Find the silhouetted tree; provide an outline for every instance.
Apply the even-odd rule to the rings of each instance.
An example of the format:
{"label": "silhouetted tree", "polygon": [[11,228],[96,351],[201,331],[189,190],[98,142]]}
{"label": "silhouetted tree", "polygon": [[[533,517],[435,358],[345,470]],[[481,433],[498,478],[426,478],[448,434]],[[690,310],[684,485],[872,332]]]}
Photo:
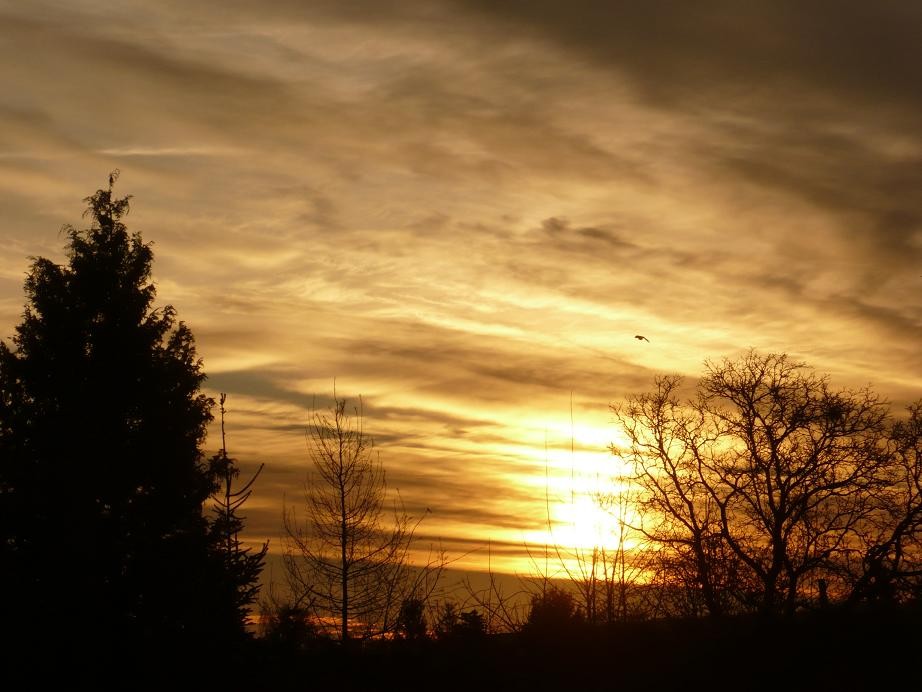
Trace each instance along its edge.
{"label": "silhouetted tree", "polygon": [[487,631],[487,627],[485,619],[482,613],[475,609],[471,609],[461,612],[458,616],[458,620],[452,629],[452,633],[456,636],[466,639],[478,639],[486,636]]}
{"label": "silhouetted tree", "polygon": [[726,612],[730,602],[769,613],[792,613],[803,595],[807,579],[823,574],[854,541],[857,532],[875,514],[877,494],[887,486],[887,469],[892,458],[885,450],[887,408],[871,391],[831,390],[827,380],[783,355],[749,353],[739,360],[709,363],[694,398],[681,404],[676,396],[679,378],[658,378],[656,392],[631,399],[616,411],[631,444],[627,450],[614,450],[633,462],[648,506],[659,519],[645,527],[646,533],[674,554],[688,558],[708,612]]}
{"label": "silhouetted tree", "polygon": [[425,602],[418,598],[407,598],[401,605],[395,629],[396,635],[400,638],[408,640],[426,639],[428,632],[428,624],[425,615]]}
{"label": "silhouetted tree", "polygon": [[238,606],[207,586],[224,575],[202,509],[215,484],[200,451],[213,402],[199,391],[205,378],[190,329],[176,319],[173,307],[154,308],[155,288],[151,281],[152,250],[137,233],[129,234],[121,220],[129,209],[129,199],[112,196],[117,170],[109,177],[109,185],[86,199],[91,225],[83,231],[68,226],[67,264],[60,265],[46,258],[35,259],[25,282],[27,305],[10,347],[0,343],[0,514],[2,518],[2,591],[5,629],[59,638],[63,648],[81,644],[100,653],[108,649],[97,637],[140,653],[137,640],[163,643],[230,635],[213,631],[215,622],[227,623],[226,613]]}
{"label": "silhouetted tree", "polygon": [[233,487],[241,472],[236,461],[227,454],[225,430],[226,394],[221,393],[219,399],[220,412],[221,450],[209,459],[209,473],[215,480],[215,488],[212,494],[213,503],[210,527],[213,544],[224,565],[224,578],[220,583],[212,585],[212,589],[222,587],[229,589],[229,596],[235,603],[234,620],[237,627],[244,627],[250,610],[258,595],[260,574],[263,568],[269,545],[267,541],[256,551],[242,545],[239,536],[244,527],[244,518],[239,511],[252,493],[252,487],[263,468],[262,464],[250,479],[238,488]]}
{"label": "silhouetted tree", "polygon": [[717,502],[710,496],[707,474],[703,474],[698,449],[706,444],[711,434],[692,406],[683,405],[677,395],[683,381],[677,376],[657,377],[655,391],[630,397],[626,403],[612,408],[629,441],[628,449],[612,446],[612,452],[633,464],[635,472],[633,481],[640,490],[637,496],[641,532],[657,546],[654,574],[661,599],[653,610],[663,615],[721,615],[735,610],[748,582],[723,536]]}
{"label": "silhouetted tree", "polygon": [[279,599],[270,589],[270,594],[260,602],[260,621],[259,632],[265,642],[283,653],[304,652],[320,642],[322,634],[315,622],[311,608],[303,604],[288,602]]}
{"label": "silhouetted tree", "polygon": [[487,633],[487,623],[483,614],[475,609],[461,610],[457,604],[450,601],[440,603],[436,611],[434,631],[437,640],[444,641],[469,642],[485,638]]}
{"label": "silhouetted tree", "polygon": [[844,572],[844,584],[839,587],[847,591],[849,603],[867,602],[882,604],[903,603],[922,599],[922,400],[908,407],[908,417],[893,423],[890,429],[888,450],[891,462],[886,467],[886,485],[875,494],[872,511],[868,519],[856,528],[857,549],[844,552],[837,564],[842,570],[831,570],[833,579]]}
{"label": "silhouetted tree", "polygon": [[508,633],[521,630],[528,616],[530,598],[535,592],[544,590],[548,587],[550,580],[546,570],[535,577],[519,577],[514,580],[505,579],[492,568],[492,548],[488,542],[487,578],[486,582],[473,579],[469,576],[463,579],[461,585],[465,604],[476,605],[475,612],[482,614],[487,634]]}
{"label": "silhouetted tree", "polygon": [[445,561],[440,557],[417,569],[410,563],[409,552],[418,520],[414,522],[396,502],[392,522],[385,523],[385,505],[388,499],[383,467],[373,451],[373,439],[364,433],[362,410],[356,407],[350,415],[346,399],[337,399],[334,392],[334,403],[329,412],[314,411],[308,431],[309,449],[314,472],[305,490],[306,519],[300,524],[294,509],[286,509],[283,515],[286,541],[284,557],[289,588],[296,603],[310,603],[319,621],[335,621],[341,641],[372,637],[394,630],[402,604],[411,599],[426,600],[434,589]]}
{"label": "silhouetted tree", "polygon": [[639,616],[641,605],[634,596],[649,569],[651,558],[647,538],[631,522],[640,508],[634,496],[638,491],[621,477],[611,477],[591,493],[590,500],[610,518],[611,526],[599,531],[597,543],[588,548],[576,547],[569,549],[558,545],[553,548],[561,572],[571,584],[588,623],[609,623]]}
{"label": "silhouetted tree", "polygon": [[[591,501],[605,519],[594,525],[594,539],[589,546],[569,546],[554,538],[556,526],[551,516],[551,500],[547,480],[545,487],[545,506],[547,530],[551,541],[544,546],[543,554],[528,550],[535,571],[540,575],[540,589],[544,589],[551,579],[567,578],[589,624],[608,623],[639,615],[640,604],[634,596],[638,591],[637,586],[645,577],[651,555],[643,544],[648,542],[642,531],[631,525],[632,517],[641,508],[633,496],[638,491],[620,474],[607,477],[597,474],[589,490],[579,494],[579,499]],[[570,443],[571,464],[575,454],[575,439],[571,434]],[[570,504],[577,503],[577,492],[571,489]],[[575,467],[571,467],[571,474],[575,474]],[[573,422],[571,401],[571,427]]]}
{"label": "silhouetted tree", "polygon": [[558,634],[576,624],[584,622],[584,616],[572,594],[557,586],[551,586],[544,591],[533,596],[531,600],[529,615],[524,627],[524,631],[538,632],[545,634]]}

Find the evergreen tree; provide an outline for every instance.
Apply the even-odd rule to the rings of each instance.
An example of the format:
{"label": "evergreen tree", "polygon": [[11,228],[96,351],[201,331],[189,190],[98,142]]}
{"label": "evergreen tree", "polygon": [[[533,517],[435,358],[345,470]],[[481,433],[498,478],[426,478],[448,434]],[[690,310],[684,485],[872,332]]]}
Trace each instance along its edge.
{"label": "evergreen tree", "polygon": [[234,603],[234,610],[227,613],[235,623],[244,623],[258,595],[260,574],[263,568],[268,550],[268,540],[256,551],[242,545],[239,535],[244,526],[244,518],[238,513],[252,493],[252,487],[263,468],[262,464],[250,479],[238,487],[234,487],[240,476],[240,469],[236,460],[228,455],[225,435],[226,393],[221,393],[219,399],[220,411],[221,449],[209,459],[209,471],[217,481],[213,494],[212,516],[210,527],[213,545],[224,565],[223,585],[227,588],[227,597]]}
{"label": "evergreen tree", "polygon": [[27,305],[10,347],[0,342],[0,519],[2,523],[2,594],[5,626],[24,633],[23,640],[68,649],[79,643],[98,650],[150,650],[166,642],[214,641],[232,635],[223,628],[237,605],[208,584],[228,579],[202,509],[218,484],[201,451],[214,402],[199,390],[205,378],[190,329],[177,319],[173,307],[154,308],[155,288],[151,280],[152,250],[137,233],[129,234],[121,219],[129,212],[129,199],[112,196],[118,171],[109,176],[109,186],[85,199],[91,224],[85,231],[67,227],[67,264],[35,258],[25,283]]}

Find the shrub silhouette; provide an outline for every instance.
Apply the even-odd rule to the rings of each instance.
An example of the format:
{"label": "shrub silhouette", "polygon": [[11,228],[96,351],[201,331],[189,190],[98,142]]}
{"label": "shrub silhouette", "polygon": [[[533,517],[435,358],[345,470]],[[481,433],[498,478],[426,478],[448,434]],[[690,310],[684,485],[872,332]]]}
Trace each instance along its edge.
{"label": "shrub silhouette", "polygon": [[398,616],[396,627],[396,635],[400,638],[410,640],[417,640],[427,638],[428,626],[425,614],[425,604],[423,600],[416,598],[407,598],[402,604]]}
{"label": "shrub silhouette", "polygon": [[537,633],[551,633],[572,627],[583,622],[583,614],[576,604],[574,596],[561,588],[552,586],[541,593],[535,595],[531,598],[529,615],[524,627],[526,631]]}

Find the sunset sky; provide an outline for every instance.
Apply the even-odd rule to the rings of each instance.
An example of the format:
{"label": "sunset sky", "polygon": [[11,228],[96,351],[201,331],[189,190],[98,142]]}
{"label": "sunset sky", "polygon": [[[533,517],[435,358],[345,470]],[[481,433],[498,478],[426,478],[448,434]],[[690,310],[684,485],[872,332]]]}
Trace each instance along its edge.
{"label": "sunset sky", "polygon": [[903,0],[718,2],[569,0],[168,1],[0,0],[0,336],[10,337],[23,309],[22,283],[33,255],[64,261],[62,224],[81,225],[82,199],[104,185],[110,169],[122,170],[116,192],[134,196],[127,226],[154,244],[158,304],[172,303],[195,334],[211,394],[227,391],[229,451],[249,470],[267,464],[246,512],[250,539],[270,538],[278,551],[282,501],[297,505],[308,466],[304,433],[312,405],[325,406],[331,394],[363,398],[366,430],[374,436],[390,481],[414,514],[432,509],[418,532],[425,541],[439,539],[462,566],[484,566],[489,541],[493,568],[521,569],[523,546],[546,541],[545,488],[549,486],[556,537],[563,542],[591,541],[591,510],[579,496],[619,468],[606,447],[617,437],[608,405],[650,387],[656,373],[701,374],[704,361],[756,350],[789,352],[846,386],[870,385],[900,408],[922,392],[922,4]]}

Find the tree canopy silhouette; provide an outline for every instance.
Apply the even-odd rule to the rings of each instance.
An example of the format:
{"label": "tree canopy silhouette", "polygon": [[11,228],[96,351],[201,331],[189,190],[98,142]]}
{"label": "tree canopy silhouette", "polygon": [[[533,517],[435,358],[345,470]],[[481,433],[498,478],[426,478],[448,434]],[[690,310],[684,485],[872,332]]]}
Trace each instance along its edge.
{"label": "tree canopy silhouette", "polygon": [[706,610],[712,614],[754,609],[768,614],[789,614],[807,602],[826,601],[833,593],[840,600],[871,600],[899,580],[915,579],[915,594],[919,595],[919,537],[922,533],[922,498],[919,481],[919,405],[911,408],[909,421],[893,423],[888,405],[870,390],[832,389],[827,378],[782,354],[749,353],[741,358],[709,364],[693,399],[683,402],[677,396],[682,381],[676,377],[657,378],[655,392],[632,397],[615,411],[630,444],[615,451],[633,464],[646,518],[642,531],[661,546],[670,566],[683,565]]}
{"label": "tree canopy silhouette", "polygon": [[203,461],[202,447],[214,402],[199,390],[205,377],[192,334],[170,305],[154,308],[155,288],[151,281],[152,249],[137,233],[130,234],[121,219],[129,212],[129,199],[112,196],[117,170],[109,178],[109,185],[86,199],[90,227],[80,230],[66,225],[67,261],[63,266],[45,258],[34,259],[25,284],[27,303],[10,347],[0,342],[0,511],[2,515],[3,587],[6,623],[44,637],[96,645],[86,631],[116,641],[179,641],[230,635],[214,628],[230,623],[242,633],[232,577],[226,573],[217,536],[203,515],[203,504],[217,486],[213,471]]}

